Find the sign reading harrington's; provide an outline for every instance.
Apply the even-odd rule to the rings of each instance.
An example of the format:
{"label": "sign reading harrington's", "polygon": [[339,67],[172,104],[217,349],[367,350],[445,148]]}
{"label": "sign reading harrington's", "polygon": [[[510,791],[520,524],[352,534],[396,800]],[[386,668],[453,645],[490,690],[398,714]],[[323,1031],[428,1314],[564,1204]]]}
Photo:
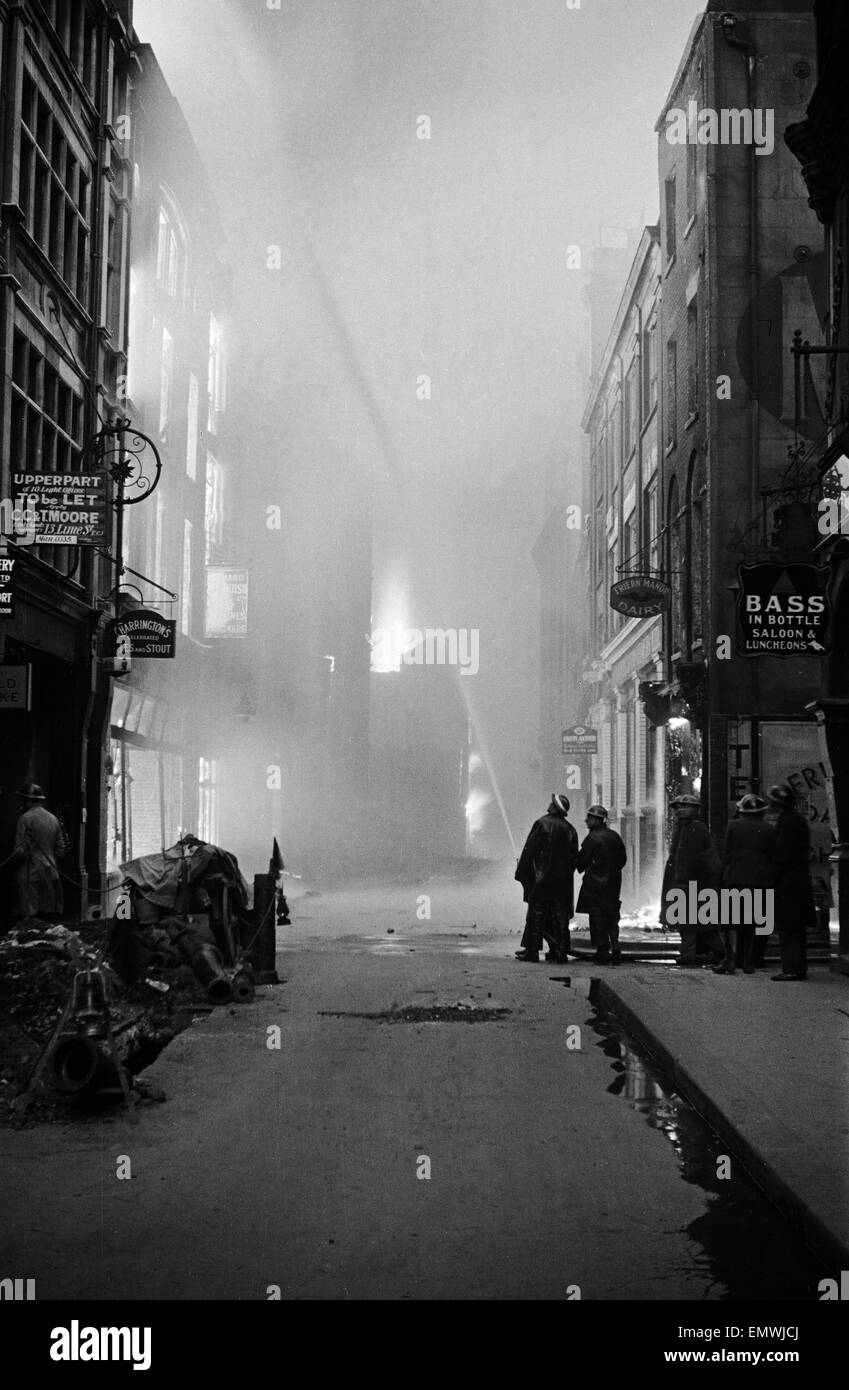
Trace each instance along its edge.
{"label": "sign reading harrington's", "polygon": [[741,634],[738,638],[738,653],[749,656],[767,655],[778,656],[808,655],[821,656],[830,651],[830,632],[831,608],[826,588],[829,572],[827,567],[804,563],[765,562],[738,566],[739,588],[737,607]]}
{"label": "sign reading harrington's", "polygon": [[102,545],[106,543],[106,474],[57,474],[12,472],[12,497],[15,504],[27,506],[32,515],[36,545]]}
{"label": "sign reading harrington's", "polygon": [[[106,625],[104,654],[107,658],[125,654],[131,657],[169,659],[175,657],[176,641],[176,621],[165,617],[152,610],[140,608],[128,612],[119,618],[110,620]],[[130,644],[128,654],[123,647],[119,653],[120,639],[128,639]]]}

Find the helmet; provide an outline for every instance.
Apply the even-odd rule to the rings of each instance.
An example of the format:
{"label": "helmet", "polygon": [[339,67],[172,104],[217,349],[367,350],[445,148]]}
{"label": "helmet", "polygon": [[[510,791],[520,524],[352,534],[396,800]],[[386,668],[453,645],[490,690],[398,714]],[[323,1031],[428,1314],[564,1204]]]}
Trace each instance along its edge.
{"label": "helmet", "polygon": [[608,819],[608,810],[599,804],[588,807],[587,816],[592,817],[605,821]]}
{"label": "helmet", "polygon": [[570,808],[570,802],[568,797],[564,794],[552,793],[552,803],[558,807],[564,814],[568,812]]}
{"label": "helmet", "polygon": [[794,791],[788,783],[784,782],[770,787],[767,793],[768,800],[773,803],[784,807],[791,808],[795,805],[796,797]]}
{"label": "helmet", "polygon": [[736,804],[736,808],[739,814],[744,815],[755,815],[762,814],[767,808],[767,802],[762,798],[755,794],[750,793],[745,795]]}
{"label": "helmet", "polygon": [[693,794],[680,794],[669,803],[672,808],[689,806],[701,809],[701,801],[699,797]]}

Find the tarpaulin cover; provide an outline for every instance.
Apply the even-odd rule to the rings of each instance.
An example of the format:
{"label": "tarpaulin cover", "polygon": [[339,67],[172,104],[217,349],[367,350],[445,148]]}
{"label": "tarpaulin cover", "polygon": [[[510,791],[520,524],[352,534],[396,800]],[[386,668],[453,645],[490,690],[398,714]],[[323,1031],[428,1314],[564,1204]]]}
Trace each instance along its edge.
{"label": "tarpaulin cover", "polygon": [[189,887],[197,889],[215,879],[231,888],[231,905],[237,912],[246,909],[248,901],[248,887],[241,873],[235,856],[217,846],[194,840],[190,840],[162,852],[141,857],[121,866],[124,878],[134,885],[143,898],[160,907],[172,910],[177,909],[182,877],[182,867],[185,862]]}

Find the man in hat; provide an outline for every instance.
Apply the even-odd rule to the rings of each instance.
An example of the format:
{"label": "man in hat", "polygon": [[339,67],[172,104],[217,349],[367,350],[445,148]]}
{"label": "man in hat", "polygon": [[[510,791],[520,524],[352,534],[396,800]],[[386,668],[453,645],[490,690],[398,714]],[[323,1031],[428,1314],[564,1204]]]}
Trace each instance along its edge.
{"label": "man in hat", "polygon": [[619,942],[619,924],[622,869],[627,861],[627,853],[621,837],[607,825],[608,811],[602,805],[593,805],[588,810],[585,821],[588,831],[578,855],[577,868],[584,876],[577,904],[577,911],[588,913],[591,940],[596,952],[593,959],[598,963],[618,964],[622,957]]}
{"label": "man in hat", "polygon": [[778,811],[771,850],[774,896],[775,925],[778,931],[781,960],[781,973],[770,978],[777,981],[804,981],[807,976],[806,945],[806,930],[815,924],[815,906],[809,869],[810,851],[810,834],[808,822],[796,809],[796,796],[788,783],[771,786],[767,794],[769,804]]}
{"label": "man in hat", "polygon": [[36,917],[57,922],[63,913],[63,892],[57,860],[67,853],[68,846],[58,818],[46,809],[44,792],[38,784],[29,783],[18,791],[22,812],[17,822],[15,840],[15,860],[17,867],[18,909],[24,919]]}
{"label": "man in hat", "polygon": [[[701,801],[695,794],[685,793],[674,798],[670,804],[675,816],[675,824],[663,875],[661,891],[661,919],[666,925],[670,892],[682,893],[688,906],[691,900],[689,886],[694,881],[697,886],[696,896],[703,888],[716,888],[719,884],[719,858],[713,846],[709,830],[702,817]],[[706,929],[697,922],[689,921],[685,924],[677,923],[681,937],[681,948],[677,964],[682,967],[694,967],[710,961],[722,961],[724,953],[722,942],[716,927]]]}
{"label": "man in hat", "polygon": [[570,921],[574,914],[574,893],[573,880],[578,848],[577,832],[568,819],[569,799],[565,795],[553,793],[547,813],[534,823],[518,861],[515,877],[522,885],[524,900],[528,905],[525,929],[517,959],[528,962],[538,962],[543,940],[549,945],[549,952],[546,959],[553,963],[566,963],[571,950]]}
{"label": "man in hat", "polygon": [[[768,803],[757,794],[747,793],[736,804],[737,816],[728,823],[722,859],[722,885],[727,888],[766,889],[772,885],[773,827],[764,819]],[[744,973],[754,973],[756,932],[754,921],[739,923],[740,959]],[[731,922],[723,923],[722,932],[726,950],[725,961],[714,969],[717,974],[733,974],[737,963],[737,934]]]}

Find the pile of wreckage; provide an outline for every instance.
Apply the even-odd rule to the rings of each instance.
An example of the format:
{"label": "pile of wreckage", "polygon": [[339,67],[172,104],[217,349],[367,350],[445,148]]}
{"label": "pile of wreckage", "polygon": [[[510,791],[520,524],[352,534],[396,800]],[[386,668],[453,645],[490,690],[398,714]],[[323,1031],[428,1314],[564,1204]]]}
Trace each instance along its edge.
{"label": "pile of wreckage", "polygon": [[136,1075],[199,1013],[221,1005],[250,1003],[257,985],[280,983],[275,968],[276,926],[290,921],[280,885],[283,866],[276,840],[268,872],[254,877],[253,904],[234,855],[188,834],[172,848],[122,864],[123,886],[114,916],[105,924],[87,924],[78,932],[30,919],[0,939],[0,997],[6,1022],[0,1032],[0,1111],[21,1119],[41,1096],[42,1082],[49,1081],[58,1097],[81,1099],[112,1093],[125,1099],[163,1099]]}

